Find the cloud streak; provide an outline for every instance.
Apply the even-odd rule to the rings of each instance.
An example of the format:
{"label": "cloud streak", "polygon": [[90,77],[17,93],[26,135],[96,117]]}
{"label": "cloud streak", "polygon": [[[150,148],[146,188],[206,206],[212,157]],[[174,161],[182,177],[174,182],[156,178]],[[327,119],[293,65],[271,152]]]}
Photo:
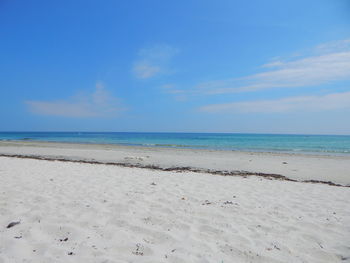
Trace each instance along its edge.
{"label": "cloud streak", "polygon": [[241,78],[226,79],[208,82],[197,85],[196,89],[202,93],[209,94],[219,94],[245,92],[249,92],[275,88],[307,87],[336,82],[334,81],[350,80],[350,40],[343,40],[320,45],[314,49],[313,55],[289,61],[281,61],[281,60],[270,62],[261,67],[270,70]]}
{"label": "cloud streak", "polygon": [[177,49],[167,45],[159,45],[149,48],[145,48],[140,50],[138,54],[138,59],[134,63],[132,71],[135,77],[139,79],[148,79],[159,75],[167,72],[168,70],[167,68],[170,61],[179,51]]}
{"label": "cloud streak", "polygon": [[214,104],[201,107],[199,110],[203,112],[218,113],[225,113],[229,114],[238,113],[275,113],[298,112],[318,112],[335,110],[350,109],[350,92],[344,92],[340,93],[335,93],[319,96],[303,96],[283,98],[275,100],[264,100],[240,102],[236,102],[223,104]]}
{"label": "cloud streak", "polygon": [[175,97],[173,98],[177,101],[181,101],[182,102],[187,100],[188,98],[187,94],[185,90],[179,89],[173,84],[167,84],[162,86],[161,85],[161,89],[164,93],[169,94],[170,94]]}
{"label": "cloud streak", "polygon": [[25,102],[29,109],[33,114],[50,116],[54,116],[74,118],[81,118],[104,117],[110,117],[118,115],[120,112],[124,110],[120,105],[119,100],[109,94],[102,84],[98,83],[97,82],[96,87],[94,92],[90,94],[76,96],[65,100],[49,101],[27,101]]}
{"label": "cloud streak", "polygon": [[161,70],[160,66],[153,65],[146,61],[140,61],[135,64],[133,70],[136,77],[140,79],[147,79],[155,76],[156,75],[161,72]]}

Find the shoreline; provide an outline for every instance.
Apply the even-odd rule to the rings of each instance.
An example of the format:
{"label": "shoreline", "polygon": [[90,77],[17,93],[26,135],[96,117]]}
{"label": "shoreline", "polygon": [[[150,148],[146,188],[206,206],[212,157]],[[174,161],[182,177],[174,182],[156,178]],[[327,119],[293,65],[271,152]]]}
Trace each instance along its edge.
{"label": "shoreline", "polygon": [[344,185],[335,183],[331,181],[308,180],[304,180],[300,181],[289,178],[279,174],[271,174],[255,172],[241,171],[232,171],[214,170],[197,168],[189,167],[175,167],[163,168],[159,166],[153,165],[127,164],[129,163],[104,162],[100,162],[96,161],[66,159],[62,158],[54,157],[44,157],[32,155],[14,155],[0,154],[0,157],[27,159],[49,161],[55,161],[73,163],[89,164],[100,165],[104,165],[117,166],[127,168],[133,168],[148,169],[157,171],[172,172],[189,172],[203,174],[207,174],[223,176],[242,176],[240,177],[254,176],[261,177],[269,179],[280,180],[292,182],[310,183],[319,184],[324,184],[332,186],[343,187],[350,187],[350,185]]}
{"label": "shoreline", "polygon": [[178,149],[182,149],[210,151],[229,152],[255,153],[278,154],[310,156],[348,157],[350,158],[350,152],[331,152],[327,151],[323,152],[321,151],[317,152],[309,151],[278,150],[264,149],[261,150],[257,149],[239,149],[221,148],[219,147],[215,148],[211,148],[208,146],[182,145],[170,144],[150,144],[116,143],[87,142],[79,142],[57,141],[35,140],[25,138],[20,140],[4,139],[0,139],[0,143],[2,142],[29,143],[42,143],[55,144],[78,145],[85,145],[113,147],[128,147],[145,148]]}
{"label": "shoreline", "polygon": [[155,145],[130,144],[114,143],[72,142],[67,142],[36,140],[16,140],[0,139],[0,147],[10,145],[13,143],[17,146],[20,144],[24,144],[20,146],[39,146],[38,144],[42,144],[40,146],[45,146],[46,143],[49,146],[57,146],[61,145],[66,146],[73,146],[77,145],[82,147],[86,146],[87,147],[92,146],[92,148],[99,147],[103,149],[110,148],[114,148],[118,149],[123,148],[146,149],[155,150],[159,149],[172,150],[182,150],[210,152],[220,152],[224,153],[229,152],[249,154],[257,154],[276,155],[297,156],[314,157],[318,157],[345,158],[350,160],[350,154],[342,153],[318,152],[301,152],[291,151],[285,150],[287,151],[260,150],[245,150],[223,149],[219,149],[200,147],[188,146],[180,147],[170,146],[164,145],[164,146],[155,144]]}
{"label": "shoreline", "polygon": [[332,185],[350,186],[350,156],[328,156],[281,153],[225,151],[215,150],[147,147],[95,144],[71,143],[37,142],[31,141],[0,141],[0,156],[40,159],[69,161],[76,162],[117,165],[127,167],[149,168],[172,171],[193,171],[223,175],[255,175],[292,181],[325,183]]}

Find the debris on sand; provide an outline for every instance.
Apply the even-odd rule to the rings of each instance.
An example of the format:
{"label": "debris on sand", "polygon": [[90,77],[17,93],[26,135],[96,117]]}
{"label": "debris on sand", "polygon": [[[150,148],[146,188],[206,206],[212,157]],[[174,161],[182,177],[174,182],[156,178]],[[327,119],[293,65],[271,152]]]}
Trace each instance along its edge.
{"label": "debris on sand", "polygon": [[136,245],[136,250],[132,252],[134,255],[143,256],[144,254],[143,249],[144,251],[144,246],[143,248],[142,244],[138,243]]}
{"label": "debris on sand", "polygon": [[16,221],[18,222],[12,222],[8,224],[6,228],[11,228],[16,225],[20,224],[20,221]]}

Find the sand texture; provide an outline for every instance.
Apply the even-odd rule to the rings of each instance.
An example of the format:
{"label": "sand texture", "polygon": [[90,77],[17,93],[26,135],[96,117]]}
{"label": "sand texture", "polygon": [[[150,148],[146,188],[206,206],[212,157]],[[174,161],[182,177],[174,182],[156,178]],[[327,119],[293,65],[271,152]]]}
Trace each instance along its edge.
{"label": "sand texture", "polygon": [[297,181],[311,180],[322,181],[326,182],[330,181],[337,184],[346,185],[350,185],[350,156],[325,156],[277,153],[263,153],[205,150],[185,149],[173,148],[139,147],[113,145],[81,144],[53,143],[21,141],[0,141],[0,155],[18,155],[56,159],[79,160],[98,162],[108,162],[142,167],[147,166],[155,166],[164,168],[187,167],[198,169],[218,171],[240,172],[274,174],[280,175]]}
{"label": "sand texture", "polygon": [[[224,176],[187,172],[168,172],[146,169],[121,167],[109,165],[76,163],[0,157],[0,263],[31,262],[35,263],[72,262],[151,262],[211,262],[220,263],[243,262],[350,262],[350,188],[279,180],[270,180],[260,177]],[[21,222],[11,227],[6,227],[12,222]]]}

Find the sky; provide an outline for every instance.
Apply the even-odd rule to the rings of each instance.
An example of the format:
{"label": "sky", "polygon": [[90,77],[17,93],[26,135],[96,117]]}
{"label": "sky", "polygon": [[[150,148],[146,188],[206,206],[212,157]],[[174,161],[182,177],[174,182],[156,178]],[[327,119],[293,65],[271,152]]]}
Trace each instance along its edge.
{"label": "sky", "polygon": [[129,1],[107,0],[63,0],[57,1],[35,0],[0,0],[0,131],[88,131],[143,132],[221,132],[246,133],[338,134],[350,135],[350,0],[268,0],[264,1],[258,0],[185,0],[171,1],[165,0]]}

